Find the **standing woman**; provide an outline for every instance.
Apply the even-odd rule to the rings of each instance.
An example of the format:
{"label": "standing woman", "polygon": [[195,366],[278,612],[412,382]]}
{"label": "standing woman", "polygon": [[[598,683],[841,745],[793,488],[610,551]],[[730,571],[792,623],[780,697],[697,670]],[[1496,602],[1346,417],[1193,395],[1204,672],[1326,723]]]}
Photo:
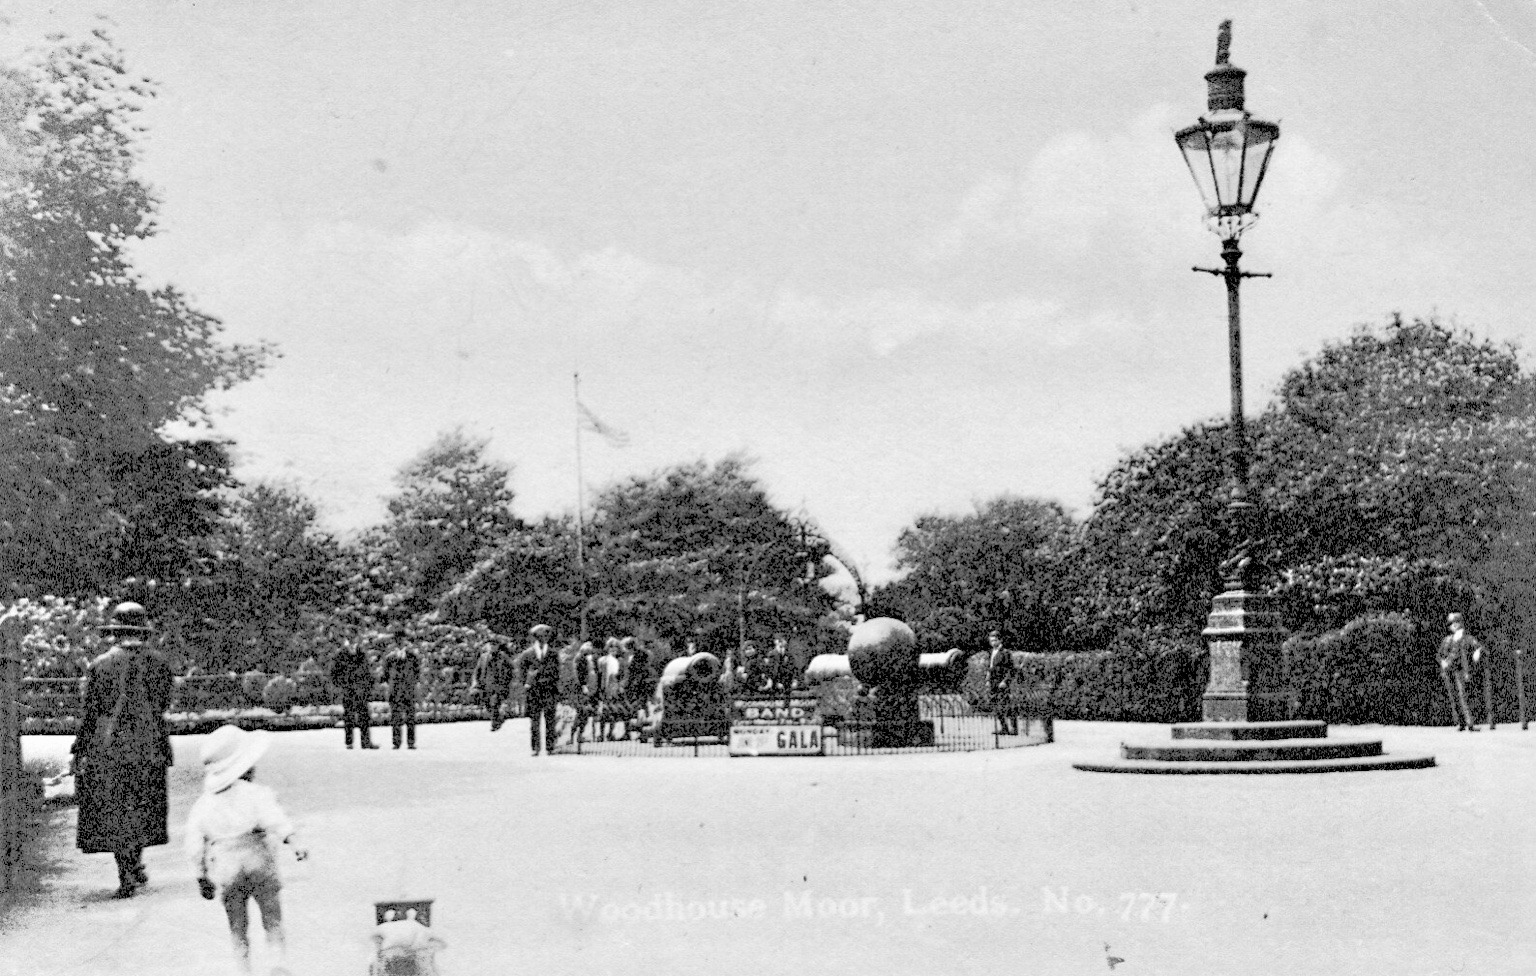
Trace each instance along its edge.
{"label": "standing woman", "polygon": [[85,853],[111,852],[115,855],[119,885],[114,897],[128,898],[149,881],[141,858],[144,847],[167,844],[167,768],[174,762],[164,717],[171,700],[173,677],[164,656],[143,642],[152,631],[145,609],[135,602],[117,604],[102,631],[115,645],[88,665],[81,725],[72,748],[78,799],[77,847]]}

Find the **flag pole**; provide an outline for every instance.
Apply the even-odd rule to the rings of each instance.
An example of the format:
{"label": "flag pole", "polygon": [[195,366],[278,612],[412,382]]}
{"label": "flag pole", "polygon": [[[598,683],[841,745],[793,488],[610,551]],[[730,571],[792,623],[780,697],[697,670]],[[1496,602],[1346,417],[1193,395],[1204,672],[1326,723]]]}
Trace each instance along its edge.
{"label": "flag pole", "polygon": [[581,423],[579,393],[579,372],[573,372],[573,394],[576,406],[575,439],[578,499],[577,520],[577,554],[580,583],[579,642],[585,643],[588,638],[588,583],[584,552],[584,492],[581,449]]}

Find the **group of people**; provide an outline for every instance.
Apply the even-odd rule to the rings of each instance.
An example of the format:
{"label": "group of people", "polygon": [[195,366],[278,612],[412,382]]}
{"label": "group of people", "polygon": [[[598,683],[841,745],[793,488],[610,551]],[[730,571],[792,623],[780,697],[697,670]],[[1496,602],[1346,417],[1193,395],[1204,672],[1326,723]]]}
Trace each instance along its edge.
{"label": "group of people", "polygon": [[[650,701],[656,684],[649,652],[628,636],[607,638],[600,654],[592,641],[582,642],[573,661],[575,718],[569,733],[574,738],[584,735],[589,723],[600,737],[614,738],[622,725],[626,738]],[[554,632],[551,626],[541,623],[529,629],[530,643],[518,656],[508,659],[499,647],[490,647],[481,655],[471,687],[485,695],[492,716],[492,731],[502,725],[502,711],[514,682],[520,680],[530,724],[530,745],[533,756],[553,752],[559,741],[558,709],[562,701],[562,662],[558,651],[549,644]]]}
{"label": "group of people", "polygon": [[386,653],[377,676],[362,644],[346,642],[331,662],[329,677],[340,698],[346,747],[352,750],[355,732],[362,750],[379,748],[371,740],[369,704],[377,678],[386,683],[393,748],[400,749],[403,741],[408,749],[416,749],[416,688],[421,676],[421,659],[419,653],[399,641]]}
{"label": "group of people", "polygon": [[[81,725],[71,749],[78,804],[77,847],[85,853],[113,853],[119,879],[114,898],[132,898],[150,882],[142,857],[144,848],[168,843],[168,769],[175,763],[165,718],[174,683],[168,660],[145,640],[154,631],[143,606],[127,601],[116,606],[102,632],[113,646],[88,667]],[[257,903],[272,959],[271,976],[286,976],[277,850],[286,843],[301,861],[308,853],[298,844],[293,825],[271,790],[254,782],[255,768],[266,747],[268,734],[224,725],[208,736],[202,746],[203,790],[189,812],[184,839],[186,853],[195,866],[199,891],[205,899],[221,899],[240,971],[251,972],[247,912],[250,901]]]}

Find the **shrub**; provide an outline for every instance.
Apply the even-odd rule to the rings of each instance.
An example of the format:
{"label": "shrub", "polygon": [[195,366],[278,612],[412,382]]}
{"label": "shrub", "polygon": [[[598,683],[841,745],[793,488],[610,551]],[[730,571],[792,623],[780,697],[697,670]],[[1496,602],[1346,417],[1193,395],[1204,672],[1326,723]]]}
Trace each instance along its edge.
{"label": "shrub", "polygon": [[263,704],[275,712],[284,712],[292,703],[297,684],[293,679],[283,675],[275,675],[265,685],[262,691],[261,699]]}
{"label": "shrub", "polygon": [[241,676],[241,689],[246,698],[246,703],[250,705],[259,705],[263,703],[263,696],[268,680],[268,675],[260,671],[249,671]]}
{"label": "shrub", "polygon": [[6,604],[0,611],[0,622],[19,628],[23,677],[65,678],[82,676],[89,661],[105,649],[98,629],[107,617],[109,600],[102,598],[78,604],[60,597],[45,596],[38,599],[21,598]]}
{"label": "shrub", "polygon": [[[1205,676],[1203,665],[1204,649],[1194,641],[1155,635],[1138,642],[1126,638],[1113,650],[1088,652],[1014,653],[1019,672],[1011,694],[1015,705],[1023,714],[1048,715],[1054,718],[1108,721],[1178,722],[1198,719]],[[980,709],[991,707],[986,694],[986,655],[973,655],[965,684],[966,699]]]}
{"label": "shrub", "polygon": [[1300,717],[1350,724],[1445,724],[1450,714],[1440,680],[1435,654],[1438,638],[1404,614],[1381,614],[1354,619],[1340,629],[1315,636],[1294,636],[1285,645],[1291,679],[1300,697]]}

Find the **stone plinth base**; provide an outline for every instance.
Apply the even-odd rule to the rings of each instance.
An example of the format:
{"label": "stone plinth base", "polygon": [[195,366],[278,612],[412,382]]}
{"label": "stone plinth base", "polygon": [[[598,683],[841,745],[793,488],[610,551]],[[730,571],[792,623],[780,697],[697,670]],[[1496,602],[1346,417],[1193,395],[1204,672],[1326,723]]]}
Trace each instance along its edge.
{"label": "stone plinth base", "polygon": [[1186,723],[1172,726],[1172,744],[1122,744],[1119,760],[1073,764],[1080,771],[1162,774],[1254,774],[1389,770],[1423,768],[1436,765],[1433,756],[1385,754],[1381,740],[1329,740],[1325,723],[1306,721]]}

